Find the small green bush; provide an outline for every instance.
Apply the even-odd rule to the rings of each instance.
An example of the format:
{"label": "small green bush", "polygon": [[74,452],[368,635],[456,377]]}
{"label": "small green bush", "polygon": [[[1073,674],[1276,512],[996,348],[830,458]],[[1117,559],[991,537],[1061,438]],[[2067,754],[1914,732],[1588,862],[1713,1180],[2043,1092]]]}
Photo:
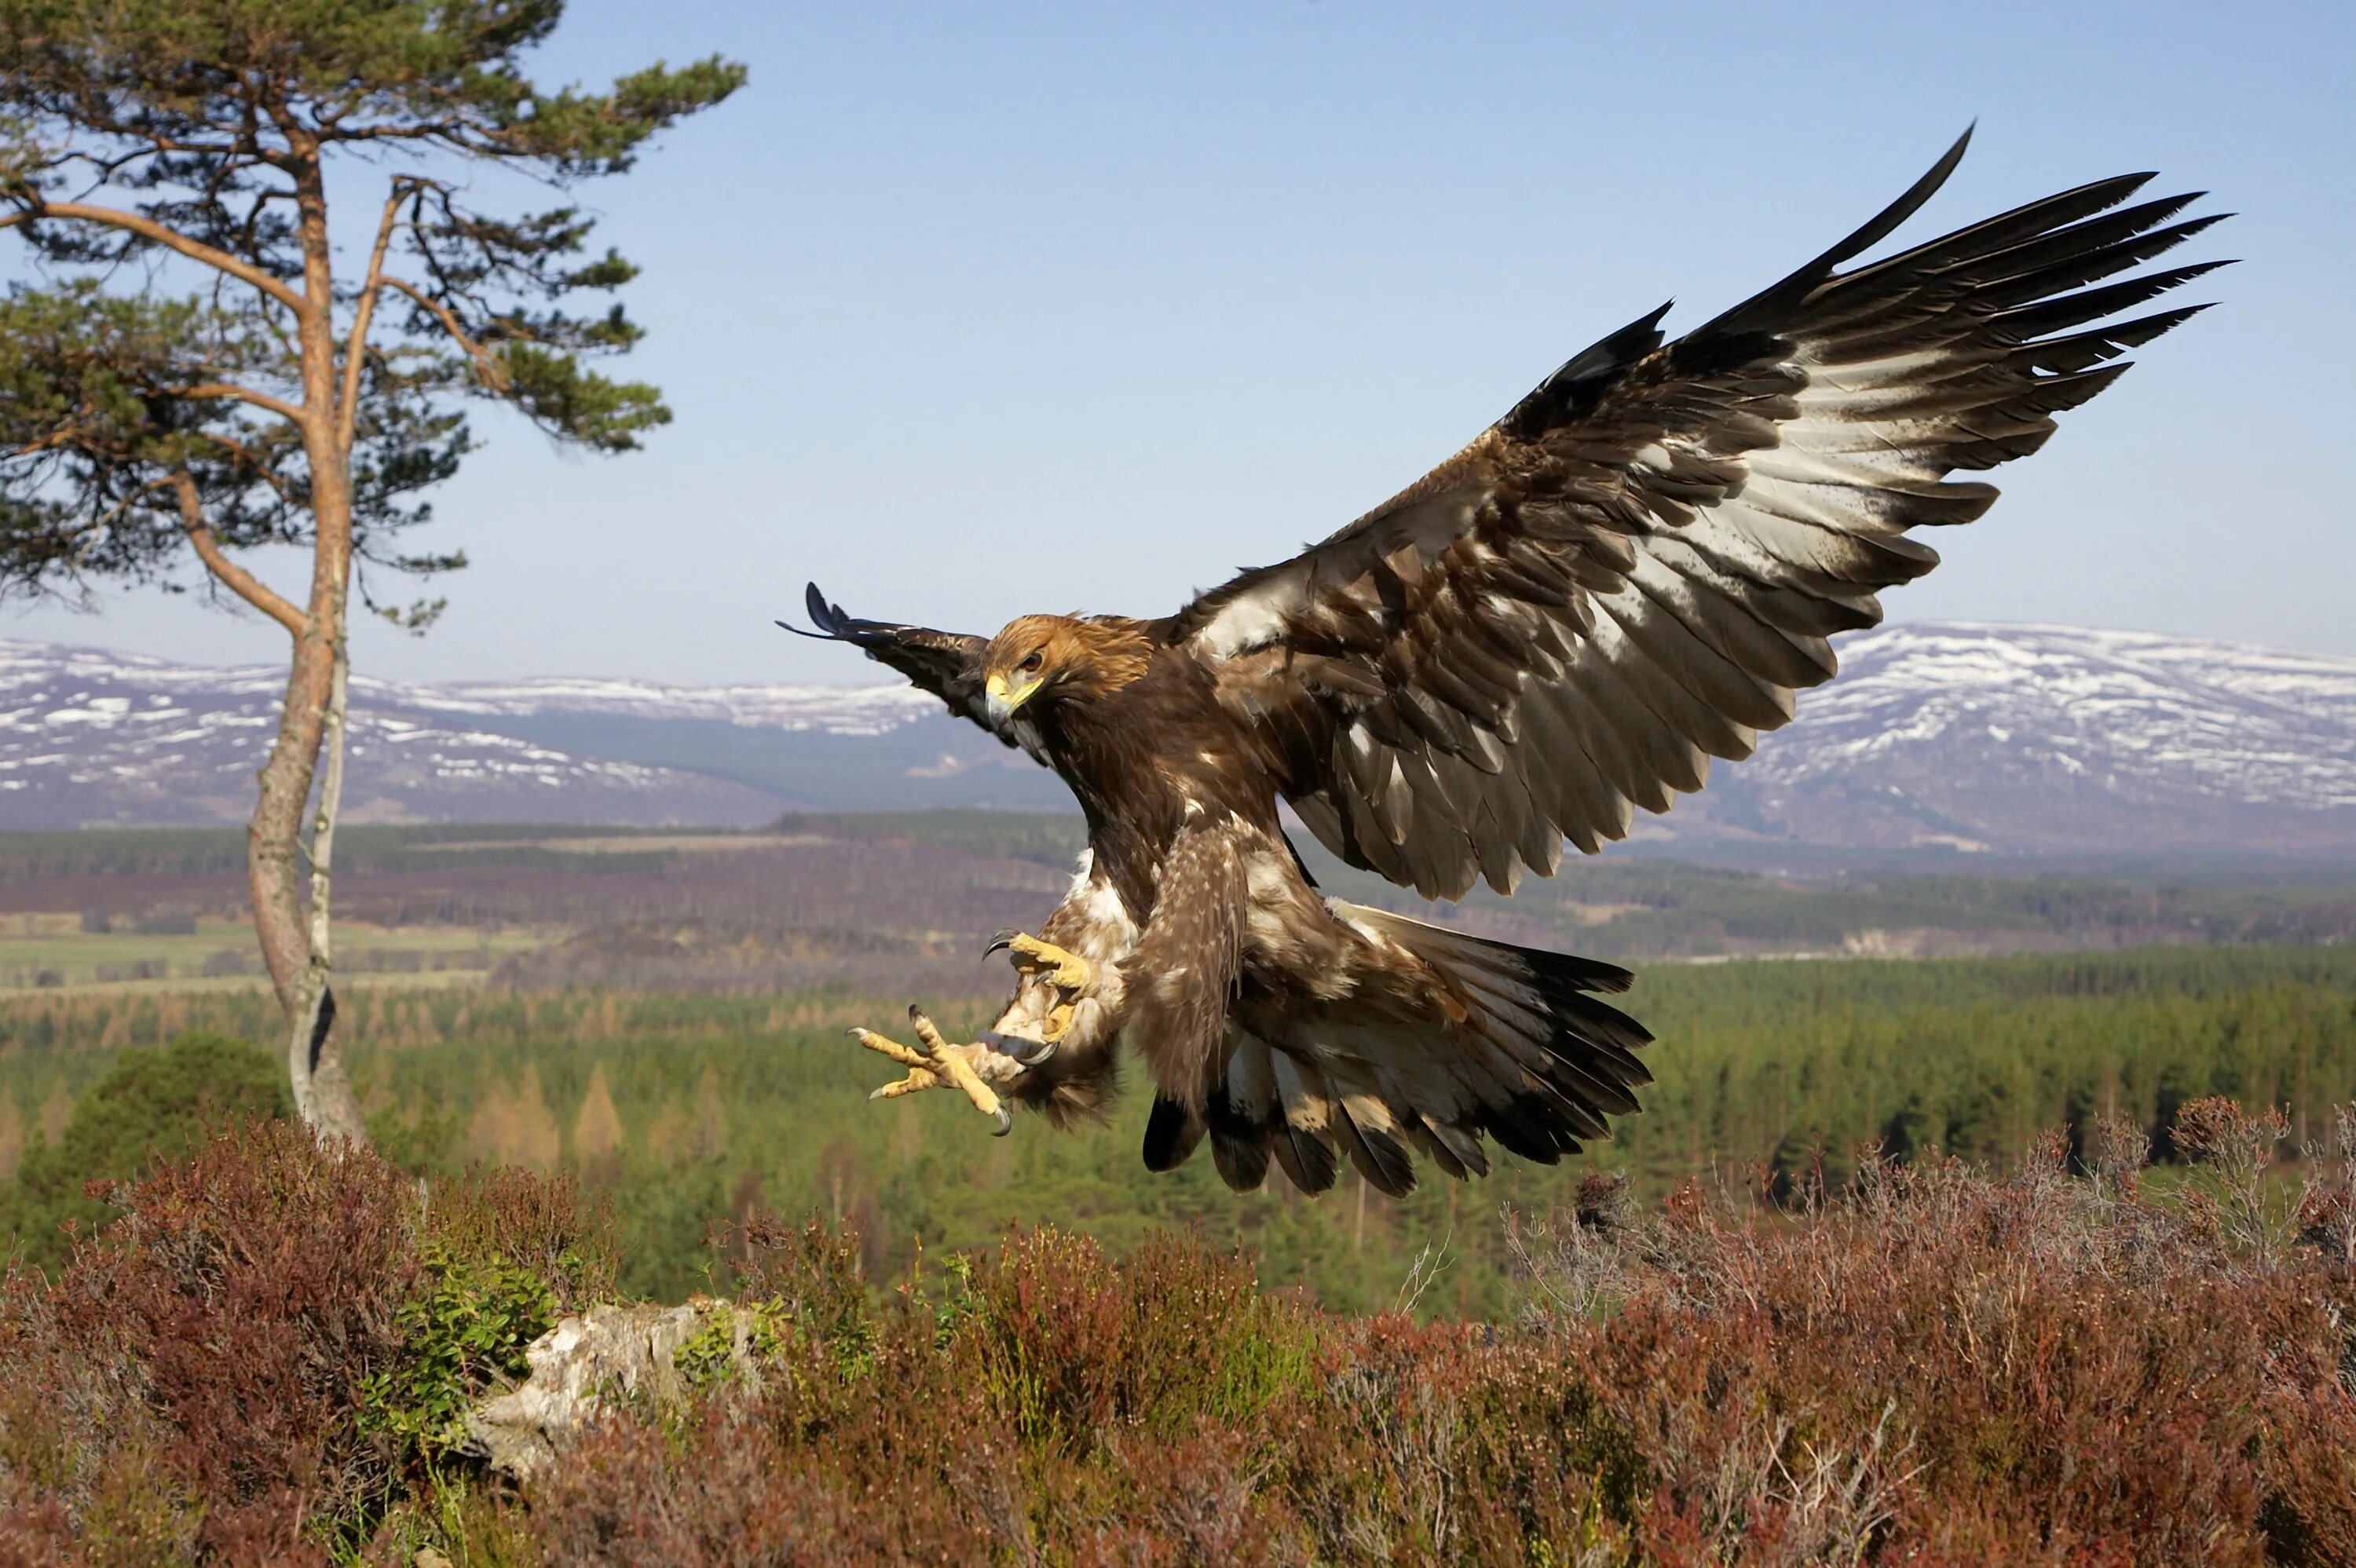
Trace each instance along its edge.
{"label": "small green bush", "polygon": [[135,1179],[155,1161],[183,1158],[224,1124],[284,1119],[294,1111],[277,1063],[251,1043],[208,1033],[189,1033],[157,1050],[131,1053],[78,1102],[61,1138],[29,1152],[14,1181],[0,1187],[0,1250],[14,1243],[28,1265],[48,1269],[62,1265],[70,1250],[68,1222],[87,1232],[106,1223],[116,1211],[83,1189],[91,1183]]}
{"label": "small green bush", "polygon": [[1260,1292],[1249,1259],[1213,1250],[1194,1234],[1156,1234],[1127,1260],[1117,1263],[1090,1238],[1050,1229],[1013,1234],[997,1257],[977,1263],[965,1284],[973,1299],[948,1349],[977,1364],[991,1395],[1012,1414],[1024,1440],[1052,1450],[1085,1456],[1116,1430],[1142,1428],[1172,1437],[1190,1430],[1199,1419],[1230,1424],[1254,1418],[1284,1393],[1304,1391],[1313,1381],[1315,1339],[1309,1315]]}
{"label": "small green bush", "polygon": [[442,1464],[463,1436],[466,1410],[494,1388],[529,1374],[524,1351],[565,1313],[612,1296],[615,1253],[603,1211],[584,1208],[572,1182],[546,1180],[519,1169],[477,1167],[426,1191],[416,1225],[418,1272],[410,1294],[395,1313],[402,1354],[369,1379],[359,1419],[363,1432],[392,1440],[403,1463],[431,1469]]}
{"label": "small green bush", "polygon": [[737,1353],[737,1338],[741,1327],[745,1353],[756,1366],[774,1360],[784,1352],[794,1326],[784,1303],[771,1300],[720,1305],[701,1328],[676,1349],[672,1363],[690,1389],[703,1389],[743,1381]]}
{"label": "small green bush", "polygon": [[464,1436],[466,1411],[476,1399],[499,1381],[519,1379],[529,1372],[523,1350],[555,1322],[555,1295],[549,1282],[532,1270],[501,1255],[468,1256],[432,1242],[421,1249],[422,1285],[396,1313],[403,1356],[370,1377],[365,1388],[361,1422],[363,1432],[389,1434],[409,1453],[431,1463],[445,1455]]}

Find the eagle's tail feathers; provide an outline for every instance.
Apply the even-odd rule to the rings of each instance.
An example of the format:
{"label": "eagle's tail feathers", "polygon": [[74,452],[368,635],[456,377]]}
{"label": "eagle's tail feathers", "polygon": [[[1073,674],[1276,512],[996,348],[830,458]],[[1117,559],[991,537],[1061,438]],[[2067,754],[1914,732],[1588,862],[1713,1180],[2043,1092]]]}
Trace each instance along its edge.
{"label": "eagle's tail feathers", "polygon": [[1353,1083],[1336,1102],[1335,1126],[1345,1152],[1364,1180],[1393,1199],[1403,1198],[1414,1189],[1417,1180],[1412,1160],[1397,1134],[1400,1127],[1384,1099],[1368,1084]]}
{"label": "eagle's tail feathers", "polygon": [[1143,1161],[1149,1170],[1159,1173],[1174,1169],[1189,1157],[1205,1132],[1205,1120],[1190,1112],[1179,1102],[1163,1095],[1157,1095],[1151,1107],[1143,1142]]}
{"label": "eagle's tail feathers", "polygon": [[[1418,1029],[1414,1039],[1371,1045],[1373,1078],[1382,1085],[1390,1124],[1450,1175],[1484,1172],[1479,1140],[1483,1134],[1520,1157],[1548,1165],[1610,1134],[1607,1118],[1637,1111],[1636,1090],[1652,1080],[1635,1053],[1653,1039],[1641,1025],[1595,995],[1623,991],[1633,977],[1618,965],[1567,954],[1515,946],[1391,913],[1335,901],[1336,913],[1408,951],[1437,972],[1474,1015],[1466,1024],[1443,1030]],[[1358,1153],[1344,1132],[1342,1147],[1355,1159]],[[1428,1075],[1435,1072],[1446,1081],[1434,1087]]]}
{"label": "eagle's tail feathers", "polygon": [[1265,1183],[1276,1129],[1265,1124],[1257,1123],[1227,1127],[1214,1117],[1210,1128],[1214,1163],[1220,1178],[1232,1190],[1241,1193],[1258,1190]]}
{"label": "eagle's tail feathers", "polygon": [[1283,1051],[1268,1052],[1278,1104],[1270,1147],[1278,1163],[1301,1191],[1313,1196],[1333,1187],[1337,1171],[1336,1157],[1327,1135],[1339,1112],[1318,1066]]}
{"label": "eagle's tail feathers", "polygon": [[1526,1158],[1550,1165],[1610,1134],[1607,1118],[1638,1110],[1634,1090],[1651,1080],[1634,1053],[1652,1039],[1642,1027],[1594,994],[1624,990],[1629,972],[1601,961],[1494,942],[1385,912],[1332,901],[1337,916],[1404,950],[1441,976],[1456,1021],[1325,1021],[1311,1039],[1269,1043],[1231,1024],[1222,1077],[1210,1089],[1198,1116],[1173,1100],[1157,1099],[1145,1134],[1145,1163],[1155,1171],[1174,1168],[1207,1136],[1221,1179],[1238,1192],[1260,1188],[1273,1162],[1304,1194],[1332,1188],[1344,1157],[1369,1185],[1398,1198],[1416,1186],[1415,1152],[1458,1179],[1488,1173],[1484,1137]]}
{"label": "eagle's tail feathers", "polygon": [[1241,1193],[1258,1189],[1265,1182],[1274,1140],[1287,1133],[1269,1046],[1255,1037],[1232,1026],[1224,1075],[1207,1095],[1204,1112],[1217,1171],[1229,1189]]}
{"label": "eagle's tail feathers", "polygon": [[1419,1117],[1416,1128],[1430,1143],[1428,1147],[1436,1162],[1450,1175],[1460,1179],[1486,1175],[1490,1168],[1487,1153],[1476,1133],[1445,1118]]}

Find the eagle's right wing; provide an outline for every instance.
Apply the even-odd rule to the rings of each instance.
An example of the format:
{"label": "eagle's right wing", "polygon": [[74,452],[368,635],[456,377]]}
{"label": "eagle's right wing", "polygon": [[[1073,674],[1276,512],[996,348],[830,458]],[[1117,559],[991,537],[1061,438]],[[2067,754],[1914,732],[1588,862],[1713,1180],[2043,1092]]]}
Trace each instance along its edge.
{"label": "eagle's right wing", "polygon": [[955,714],[968,719],[1012,747],[1016,740],[990,723],[983,688],[983,657],[989,640],[978,635],[943,632],[926,627],[856,619],[831,604],[813,581],[807,588],[806,606],[816,629],[809,633],[781,620],[778,624],[790,632],[848,643],[863,650],[867,656],[905,676],[914,685],[940,698]]}

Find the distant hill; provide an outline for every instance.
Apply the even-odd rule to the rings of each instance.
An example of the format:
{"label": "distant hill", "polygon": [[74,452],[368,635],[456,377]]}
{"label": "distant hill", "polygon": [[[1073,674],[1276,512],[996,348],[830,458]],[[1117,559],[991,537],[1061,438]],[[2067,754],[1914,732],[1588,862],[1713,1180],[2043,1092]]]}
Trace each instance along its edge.
{"label": "distant hill", "polygon": [[1936,847],[2007,855],[2356,854],[2356,661],[2197,639],[2062,626],[1923,623],[1879,628],[1841,641],[1842,674],[1824,688],[1800,696],[1798,718],[1740,766],[1720,764],[1708,790],[1639,830],[1688,845],[1756,841],[1890,848]]}
{"label": "distant hill", "polygon": [[[1640,842],[1689,858],[1749,859],[1837,849],[2012,857],[2174,855],[2297,857],[2356,852],[2356,661],[2166,635],[2053,626],[1916,622],[1844,638],[1840,679],[1801,699],[1799,719],[1666,817],[1639,817]],[[1069,801],[1055,779],[905,687],[690,687],[564,677],[415,685],[357,677],[348,803],[354,819],[749,825],[790,809],[1063,808]],[[0,641],[0,829],[241,821],[274,721],[281,675],[270,667],[214,668],[56,645]]]}

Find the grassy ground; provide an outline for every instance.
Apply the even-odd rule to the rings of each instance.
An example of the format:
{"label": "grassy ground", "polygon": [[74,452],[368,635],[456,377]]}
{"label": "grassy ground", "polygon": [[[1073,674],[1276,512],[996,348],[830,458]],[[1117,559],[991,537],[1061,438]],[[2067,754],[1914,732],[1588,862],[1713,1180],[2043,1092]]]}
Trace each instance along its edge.
{"label": "grassy ground", "polygon": [[[209,987],[260,984],[261,965],[252,926],[241,920],[214,915],[193,917],[187,931],[142,931],[126,920],[126,929],[90,929],[80,914],[57,912],[12,915],[0,924],[0,993],[44,989],[202,985]],[[337,927],[337,957],[343,975],[363,983],[392,974],[413,979],[422,975],[477,981],[508,954],[534,950],[545,944],[552,934],[525,929],[482,930],[462,926],[414,925],[391,928],[348,921]]]}

